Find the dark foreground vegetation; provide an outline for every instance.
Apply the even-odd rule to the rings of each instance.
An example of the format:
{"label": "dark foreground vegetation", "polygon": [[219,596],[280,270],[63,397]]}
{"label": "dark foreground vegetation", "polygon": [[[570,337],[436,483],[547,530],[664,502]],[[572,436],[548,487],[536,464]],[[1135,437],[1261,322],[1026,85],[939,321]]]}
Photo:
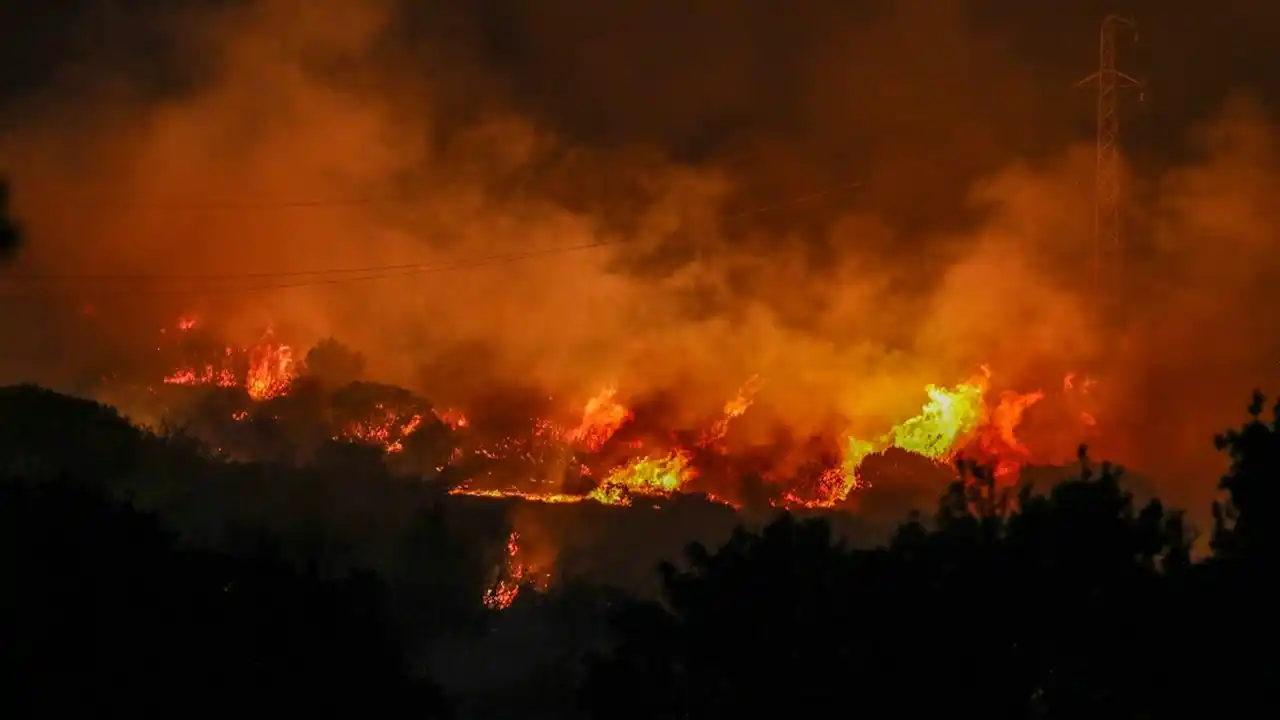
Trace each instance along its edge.
{"label": "dark foreground vegetation", "polygon": [[680,564],[661,566],[661,598],[600,587],[589,575],[566,579],[546,593],[524,592],[506,612],[487,611],[479,600],[502,561],[508,506],[445,496],[425,483],[337,468],[233,464],[209,456],[195,442],[141,432],[101,405],[30,387],[0,389],[0,572],[6,717],[255,708],[301,711],[350,708],[377,715],[481,717],[719,718],[826,709],[875,716],[970,712],[986,717],[1176,717],[1265,713],[1276,705],[1269,681],[1277,675],[1277,476],[1280,472],[1280,406],[1267,418],[1259,396],[1247,425],[1218,439],[1233,461],[1212,532],[1211,555],[1192,559],[1192,535],[1180,516],[1155,501],[1138,507],[1115,469],[1082,461],[1080,475],[1043,493],[995,499],[979,468],[948,490],[933,517],[907,519],[883,547],[846,548],[825,520],[778,516],[757,532],[737,529],[719,550],[693,543]]}
{"label": "dark foreground vegetation", "polygon": [[226,713],[263,705],[277,710],[322,711],[338,706],[389,709],[403,706],[438,712],[441,700],[432,685],[410,680],[384,611],[385,589],[375,576],[361,573],[339,581],[321,579],[313,568],[291,568],[265,546],[252,556],[179,547],[154,515],[140,512],[70,479],[48,478],[38,482],[9,481],[0,486],[0,520],[6,536],[0,551],[7,598],[3,605],[4,661],[10,718],[30,713],[92,716],[143,711],[159,713],[196,704],[203,711]]}
{"label": "dark foreground vegetation", "polygon": [[10,212],[10,188],[7,180],[0,176],[0,262],[11,260],[17,253],[22,243],[22,233],[17,221],[13,218]]}

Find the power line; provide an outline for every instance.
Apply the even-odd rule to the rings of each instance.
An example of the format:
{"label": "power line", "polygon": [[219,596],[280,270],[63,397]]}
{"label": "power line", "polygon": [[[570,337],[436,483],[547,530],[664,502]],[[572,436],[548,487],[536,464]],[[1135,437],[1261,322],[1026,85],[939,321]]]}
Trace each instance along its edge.
{"label": "power line", "polygon": [[84,200],[48,202],[39,200],[24,200],[23,206],[28,208],[49,209],[105,209],[139,210],[143,209],[200,212],[227,212],[305,209],[403,205],[421,202],[421,197],[391,197],[367,197],[366,198],[257,201],[185,202],[88,201]]}
{"label": "power line", "polygon": [[[245,293],[393,279],[483,267],[520,261],[555,254],[572,252],[614,245],[627,244],[629,240],[603,241],[579,245],[547,248],[502,256],[495,256],[435,265],[386,266],[363,275],[281,283],[267,283],[258,285],[191,288],[149,288],[145,287],[111,288],[106,291],[77,289],[81,294],[96,297],[135,296],[180,296],[195,297],[215,295]],[[0,296],[8,298],[35,296],[30,293],[7,293]],[[154,276],[150,279],[169,279],[175,276],[162,278]],[[247,276],[226,276],[238,279]]]}
{"label": "power line", "polygon": [[[0,276],[0,281],[38,283],[64,281],[82,282],[87,281],[120,281],[125,282],[185,280],[242,280],[339,275],[358,275],[370,273],[395,272],[405,271],[412,272],[437,267],[423,262],[346,268],[335,268],[311,270],[244,272],[230,273],[106,274],[28,274],[9,276]],[[591,243],[586,245],[544,249],[532,252],[540,254],[548,252],[570,251],[598,246],[602,243]]]}
{"label": "power line", "polygon": [[[422,202],[423,198],[404,196],[385,196],[380,197],[312,199],[257,201],[176,202],[98,201],[70,201],[42,202],[40,198],[23,200],[23,206],[29,208],[85,209],[155,209],[179,211],[201,211],[224,212],[281,210],[402,205]],[[727,216],[731,219],[772,211],[833,195],[845,190],[864,187],[862,180],[833,186],[826,189]]]}
{"label": "power line", "polygon": [[[269,283],[259,285],[192,288],[155,288],[139,287],[119,288],[117,293],[94,292],[98,297],[105,294],[156,295],[192,295],[249,292],[370,281],[474,268],[602,247],[627,244],[630,240],[615,240],[540,249],[501,256],[493,256],[441,264],[413,263],[310,270],[242,272],[234,273],[122,274],[75,274],[0,274],[0,289],[24,284],[29,290],[38,285],[63,282],[114,282],[227,281],[293,278],[311,278],[304,281]],[[758,207],[731,215],[725,219],[735,219],[774,211],[834,195],[844,190],[862,187],[863,182],[851,182],[777,203]],[[300,201],[291,203],[223,205],[206,205],[225,209],[260,209],[362,204],[370,201],[354,200],[350,201]],[[3,297],[15,297],[14,293],[0,293]]]}

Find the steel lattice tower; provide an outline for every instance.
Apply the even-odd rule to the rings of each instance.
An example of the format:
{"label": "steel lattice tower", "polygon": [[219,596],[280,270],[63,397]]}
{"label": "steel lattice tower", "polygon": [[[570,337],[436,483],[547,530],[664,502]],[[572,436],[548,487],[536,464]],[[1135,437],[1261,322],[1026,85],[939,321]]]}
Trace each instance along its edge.
{"label": "steel lattice tower", "polygon": [[1137,40],[1137,26],[1132,20],[1116,15],[1107,15],[1101,24],[1098,70],[1080,82],[1078,86],[1097,86],[1097,121],[1095,194],[1096,208],[1096,222],[1092,264],[1092,272],[1095,289],[1102,283],[1101,275],[1105,260],[1114,263],[1119,261],[1122,247],[1122,172],[1120,121],[1120,92],[1122,88],[1140,88],[1142,83],[1117,68],[1117,47],[1121,30],[1129,30]]}

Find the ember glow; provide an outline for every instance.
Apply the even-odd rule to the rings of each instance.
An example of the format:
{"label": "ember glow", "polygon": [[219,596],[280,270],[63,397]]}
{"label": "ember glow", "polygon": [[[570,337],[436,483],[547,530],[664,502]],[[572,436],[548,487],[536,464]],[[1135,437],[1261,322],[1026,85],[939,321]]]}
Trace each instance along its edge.
{"label": "ember glow", "polygon": [[216,385],[220,387],[234,387],[238,385],[239,381],[234,371],[226,367],[218,368],[212,365],[206,365],[199,369],[189,368],[180,369],[162,379],[165,384],[180,385]]}
{"label": "ember glow", "polygon": [[294,376],[294,363],[291,347],[272,341],[270,330],[267,336],[250,351],[249,367],[246,384],[250,397],[256,400],[265,400],[285,393]]}
{"label": "ember glow", "polygon": [[404,450],[403,440],[417,431],[423,421],[423,416],[417,413],[407,416],[380,404],[375,407],[378,416],[365,421],[357,421],[347,426],[342,435],[334,439],[344,439],[354,442],[380,446],[388,453],[398,453]]}
{"label": "ember glow", "polygon": [[544,591],[550,579],[548,574],[540,571],[529,562],[520,544],[520,533],[512,531],[506,544],[506,555],[504,564],[498,569],[498,575],[484,595],[483,601],[486,607],[495,610],[502,610],[510,607],[523,588],[530,586]]}

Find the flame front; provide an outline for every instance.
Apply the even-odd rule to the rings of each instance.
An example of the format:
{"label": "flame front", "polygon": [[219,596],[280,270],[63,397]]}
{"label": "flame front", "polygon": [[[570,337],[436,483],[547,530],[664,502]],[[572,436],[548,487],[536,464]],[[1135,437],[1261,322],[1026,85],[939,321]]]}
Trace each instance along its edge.
{"label": "flame front", "polygon": [[[288,345],[276,343],[269,328],[261,341],[251,349],[246,350],[227,347],[218,364],[208,363],[180,368],[161,379],[165,384],[194,386],[207,385],[229,388],[243,385],[252,400],[263,401],[285,394],[288,390],[295,374],[295,365],[291,349]],[[180,332],[186,333],[197,327],[197,320],[188,316],[178,319],[176,326]],[[241,357],[247,355],[247,367],[242,378],[235,368]]]}
{"label": "flame front", "polygon": [[[729,435],[734,421],[747,413],[764,386],[763,378],[753,375],[702,429],[655,434],[628,406],[616,385],[606,386],[586,401],[575,421],[563,424],[544,417],[530,417],[527,434],[493,437],[474,427],[466,412],[455,408],[435,409],[410,395],[368,404],[338,428],[334,439],[380,447],[389,455],[403,453],[407,442],[432,419],[443,432],[430,440],[451,443],[430,469],[438,473],[450,468],[465,479],[451,490],[451,494],[557,503],[595,502],[607,505],[628,505],[641,498],[662,498],[692,491],[731,505],[739,502],[734,490],[723,485],[746,472],[738,464],[743,439]],[[1019,392],[1006,389],[993,398],[990,370],[984,366],[969,379],[952,386],[925,385],[921,410],[878,435],[863,436],[845,432],[827,458],[808,463],[800,475],[781,470],[754,471],[777,490],[771,502],[782,507],[838,507],[869,482],[863,477],[867,460],[895,448],[945,466],[964,454],[991,468],[998,483],[1013,483],[1036,455],[1016,434],[1027,412],[1046,397],[1043,391]],[[166,384],[243,387],[254,405],[288,393],[298,373],[290,346],[276,341],[269,328],[257,345],[247,350],[226,349],[219,361],[183,366],[163,379]],[[1097,425],[1094,416],[1083,406],[1096,382],[1071,372],[1062,379],[1061,397],[1077,419],[1075,432]],[[198,326],[194,319],[182,318],[175,328],[184,335]],[[233,411],[234,420],[246,420],[255,414],[252,406]]]}
{"label": "flame front", "polygon": [[615,400],[617,388],[610,385],[588,401],[584,409],[581,425],[568,433],[568,438],[573,442],[581,445],[591,452],[598,451],[613,435],[625,423],[632,418],[631,411]]}
{"label": "flame front", "polygon": [[681,490],[696,474],[690,466],[689,456],[683,451],[676,451],[660,458],[640,458],[611,472],[600,485],[587,496],[603,504],[616,505],[629,505],[633,496],[669,496]]}
{"label": "flame front", "polygon": [[512,531],[507,540],[504,564],[498,569],[497,577],[484,594],[483,604],[491,610],[504,610],[511,606],[524,587],[532,586],[536,589],[545,589],[550,578],[544,573],[539,573],[526,559],[520,543],[520,533]]}
{"label": "flame front", "polygon": [[375,407],[376,416],[362,421],[353,422],[345,428],[343,434],[335,439],[379,446],[387,453],[393,454],[404,451],[404,441],[416,432],[421,427],[424,417],[416,412],[406,416],[379,403]]}
{"label": "flame front", "polygon": [[938,461],[948,461],[956,449],[959,441],[968,437],[984,419],[985,407],[983,403],[986,390],[985,384],[977,381],[971,381],[952,388],[941,388],[931,384],[924,389],[930,399],[919,414],[894,427],[889,437],[892,446]]}
{"label": "flame front", "polygon": [[[996,480],[1007,484],[1016,481],[1020,470],[1031,458],[1031,453],[1014,435],[1026,410],[1044,397],[1044,392],[1019,393],[1005,390],[994,409],[987,404],[991,371],[984,366],[980,374],[951,388],[926,385],[925,392],[928,398],[920,413],[899,423],[875,442],[848,436],[844,441],[842,466],[839,471],[832,469],[824,473],[812,498],[805,499],[791,493],[784,497],[791,504],[809,507],[832,507],[846,500],[853,491],[864,484],[860,478],[862,465],[867,458],[893,447],[941,463],[952,463],[961,452],[972,451],[982,462],[991,465]],[[1069,373],[1063,385],[1070,390],[1074,375]]]}
{"label": "flame front", "polygon": [[[327,388],[331,401],[319,409],[333,440],[376,447],[395,460],[388,468],[447,479],[453,495],[559,504],[590,502],[616,507],[695,492],[711,501],[737,506],[754,497],[784,508],[836,508],[868,486],[868,460],[898,450],[946,466],[964,455],[991,469],[994,480],[1005,488],[1017,481],[1023,466],[1046,459],[1018,434],[1028,413],[1048,397],[1044,391],[992,390],[992,372],[984,366],[970,378],[954,385],[925,384],[919,412],[890,425],[880,434],[865,435],[835,426],[808,444],[783,440],[769,446],[756,425],[734,434],[735,422],[748,413],[766,385],[763,377],[752,376],[718,409],[693,426],[666,427],[655,410],[633,409],[617,385],[607,385],[585,401],[580,410],[559,419],[534,414],[500,432],[469,414],[482,408],[436,408],[406,389],[372,383],[352,383],[344,389]],[[290,393],[300,372],[290,346],[276,340],[270,329],[250,348],[227,347],[195,362],[205,344],[195,339],[201,326],[193,317],[183,317],[167,333],[187,361],[162,378],[170,386],[243,388],[242,400],[226,395],[228,420],[249,425],[278,421],[284,407],[270,402]],[[1067,372],[1052,404],[1062,431],[1049,440],[1059,454],[1069,442],[1073,452],[1083,433],[1097,429],[1091,401],[1095,380]],[[484,605],[496,609],[508,608],[524,588],[546,584],[549,576],[534,571],[518,532],[507,538],[504,561],[484,594]],[[764,495],[748,497],[746,477],[758,478]]]}

